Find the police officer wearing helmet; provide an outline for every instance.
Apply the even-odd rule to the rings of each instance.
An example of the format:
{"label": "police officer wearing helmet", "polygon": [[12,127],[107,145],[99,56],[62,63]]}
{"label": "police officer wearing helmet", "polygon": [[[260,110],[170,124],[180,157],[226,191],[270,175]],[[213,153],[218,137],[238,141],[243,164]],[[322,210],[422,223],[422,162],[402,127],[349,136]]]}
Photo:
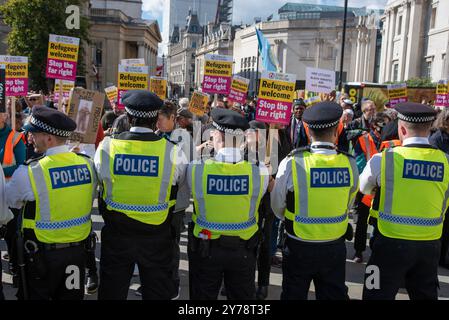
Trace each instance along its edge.
{"label": "police officer wearing helmet", "polygon": [[[35,152],[45,154],[41,157],[31,160],[16,170],[6,188],[7,200],[10,207],[15,208],[25,207],[20,217],[25,249],[26,279],[21,278],[22,284],[24,280],[28,293],[28,298],[49,300],[84,299],[84,289],[86,240],[91,232],[91,213],[93,198],[96,194],[96,174],[91,160],[86,156],[70,152],[65,142],[76,128],[76,123],[63,113],[52,108],[33,108],[29,123],[25,125],[25,130],[30,131]],[[21,284],[18,294],[18,298],[27,298]]]}
{"label": "police officer wearing helmet", "polygon": [[157,136],[154,132],[159,112],[164,102],[151,92],[140,90],[133,90],[125,93],[122,98],[131,128],[111,138],[107,136],[98,148],[95,157],[95,165],[101,185],[99,201],[99,209],[105,222],[101,235],[102,242],[100,268],[99,300],[126,300],[131,279],[136,263],[139,269],[143,299],[171,299],[176,297],[178,289],[172,279],[172,264],[175,235],[171,228],[171,214],[175,206],[178,187],[184,182],[187,162],[182,152],[173,144],[166,139]]}
{"label": "police officer wearing helmet", "polygon": [[336,150],[334,143],[337,138],[337,129],[343,109],[335,102],[320,102],[304,111],[303,120],[308,126],[312,142],[310,146],[293,150],[288,157],[280,163],[271,197],[272,209],[279,218],[285,220],[285,228],[288,235],[283,253],[283,279],[281,300],[307,300],[311,280],[314,280],[316,299],[321,300],[340,300],[347,299],[347,289],[345,285],[345,267],[346,257],[345,236],[350,229],[348,223],[348,213],[358,189],[358,170],[354,159],[346,154]]}
{"label": "police officer wearing helmet", "polygon": [[258,207],[268,185],[268,171],[264,165],[245,161],[241,152],[240,148],[243,143],[244,133],[249,127],[247,120],[237,112],[225,109],[214,109],[211,113],[213,129],[211,134],[213,139],[215,157],[199,163],[193,163],[188,166],[187,180],[194,199],[194,213],[192,217],[193,222],[189,226],[189,240],[188,244],[190,299],[209,300],[216,300],[223,279],[228,299],[255,299],[255,280],[256,252],[258,240]]}
{"label": "police officer wearing helmet", "polygon": [[[428,139],[432,122],[435,118],[437,112],[430,106],[409,102],[396,105],[398,113],[398,131],[402,146],[385,149],[382,153],[374,155],[361,174],[361,193],[371,194],[377,190],[379,197],[377,227],[370,259],[367,265],[367,271],[363,293],[363,299],[372,300],[393,300],[403,282],[411,299],[437,299],[438,281],[437,271],[440,252],[440,238],[442,233],[444,214],[449,204],[449,155],[431,146]],[[376,276],[379,280],[376,286],[374,280],[370,275]]]}

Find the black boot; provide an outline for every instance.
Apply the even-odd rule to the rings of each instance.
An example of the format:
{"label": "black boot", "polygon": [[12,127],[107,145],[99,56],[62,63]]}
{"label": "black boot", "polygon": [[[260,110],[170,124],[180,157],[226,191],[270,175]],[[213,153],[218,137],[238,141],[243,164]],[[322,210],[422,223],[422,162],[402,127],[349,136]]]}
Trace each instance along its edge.
{"label": "black boot", "polygon": [[98,276],[95,272],[94,274],[89,274],[87,278],[87,282],[86,287],[87,294],[93,294],[97,292],[98,286]]}
{"label": "black boot", "polygon": [[256,299],[259,300],[265,300],[267,298],[268,294],[268,286],[259,286],[256,292]]}

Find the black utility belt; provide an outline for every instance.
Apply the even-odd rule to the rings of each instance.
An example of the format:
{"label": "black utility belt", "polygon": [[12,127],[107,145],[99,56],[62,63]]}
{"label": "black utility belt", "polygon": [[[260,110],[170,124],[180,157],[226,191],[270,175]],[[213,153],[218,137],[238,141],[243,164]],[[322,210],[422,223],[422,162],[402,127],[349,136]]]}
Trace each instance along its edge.
{"label": "black utility belt", "polygon": [[26,240],[24,244],[25,249],[28,253],[29,251],[33,252],[37,252],[39,250],[46,251],[50,251],[55,250],[64,249],[72,247],[84,246],[87,242],[84,240],[79,242],[63,243],[44,243],[32,240]]}
{"label": "black utility belt", "polygon": [[196,237],[197,241],[202,241],[209,242],[211,246],[218,246],[226,248],[233,248],[244,247],[249,248],[254,247],[257,245],[258,241],[258,235],[257,233],[249,239],[245,240],[237,236],[227,236],[221,235],[219,238],[215,239],[210,239],[206,240],[198,238],[197,239]]}

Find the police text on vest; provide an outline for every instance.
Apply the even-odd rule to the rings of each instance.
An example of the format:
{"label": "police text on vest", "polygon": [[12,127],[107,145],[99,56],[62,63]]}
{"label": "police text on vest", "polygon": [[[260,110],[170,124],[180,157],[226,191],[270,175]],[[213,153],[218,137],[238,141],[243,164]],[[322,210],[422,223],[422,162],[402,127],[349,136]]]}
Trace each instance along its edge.
{"label": "police text on vest", "polygon": [[336,187],[343,187],[350,186],[350,173],[348,168],[311,168],[310,173],[310,177],[311,187],[325,187],[329,188]]}
{"label": "police text on vest", "polygon": [[117,175],[140,176],[158,176],[159,164],[159,157],[153,156],[127,155],[129,154],[116,154],[114,158],[114,174]]}
{"label": "police text on vest", "polygon": [[72,166],[53,168],[49,169],[52,187],[54,189],[62,188],[91,183],[91,175],[87,165],[76,165]]}
{"label": "police text on vest", "polygon": [[247,175],[230,176],[214,175],[207,175],[207,194],[222,195],[243,195],[248,194],[249,186],[249,176]]}
{"label": "police text on vest", "polygon": [[444,163],[426,161],[416,160],[404,160],[403,174],[403,178],[412,179],[424,180],[435,181],[443,181],[444,173]]}

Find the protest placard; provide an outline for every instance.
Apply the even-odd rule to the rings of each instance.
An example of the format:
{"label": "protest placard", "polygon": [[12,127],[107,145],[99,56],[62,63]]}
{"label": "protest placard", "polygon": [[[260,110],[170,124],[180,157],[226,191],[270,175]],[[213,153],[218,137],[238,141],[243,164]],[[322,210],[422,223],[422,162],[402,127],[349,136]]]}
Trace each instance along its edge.
{"label": "protest placard", "polygon": [[145,66],[145,63],[144,58],[138,58],[134,59],[122,59],[120,63],[121,65],[128,66]]}
{"label": "protest placard", "polygon": [[6,96],[26,96],[28,91],[28,57],[18,56],[12,56],[0,55],[0,63],[5,64],[6,68]]}
{"label": "protest placard", "polygon": [[71,141],[77,141],[82,143],[91,144],[95,143],[102,112],[105,94],[100,92],[80,88],[76,88],[71,91],[69,105],[68,116],[76,122],[77,126],[76,130],[72,134],[69,139]]}
{"label": "protest placard", "polygon": [[162,77],[156,77],[152,76],[154,77],[150,77],[150,91],[156,94],[160,99],[165,100],[167,96],[167,79]]}
{"label": "protest placard", "polygon": [[306,67],[306,90],[313,92],[320,93],[324,93],[328,94],[335,89],[335,71]]}
{"label": "protest placard", "polygon": [[46,76],[48,78],[76,81],[76,73],[78,56],[79,46],[79,38],[50,34],[49,41],[47,61]]}
{"label": "protest placard", "polygon": [[294,92],[295,87],[296,75],[279,73],[264,71],[261,76],[259,90],[256,113],[256,120],[259,121],[270,123],[288,124],[290,120],[292,103],[295,91]]}
{"label": "protest placard", "polygon": [[189,107],[189,111],[198,116],[203,116],[207,109],[207,103],[209,99],[209,95],[195,90],[190,100]]}
{"label": "protest placard", "polygon": [[118,94],[118,90],[116,86],[111,86],[104,89],[105,92],[107,97],[111,104],[115,101],[117,100]]}
{"label": "protest placard", "polygon": [[122,97],[125,92],[129,90],[148,90],[148,66],[127,66],[119,65],[118,82],[118,108],[123,109]]}
{"label": "protest placard", "polygon": [[249,79],[248,79],[235,75],[232,79],[230,91],[228,96],[228,100],[231,101],[239,103],[244,104],[247,97],[247,93],[249,85]]}
{"label": "protest placard", "polygon": [[231,87],[232,69],[233,61],[232,56],[217,55],[207,54],[205,58],[204,75],[202,85],[202,92],[213,94],[229,94],[230,88]]}
{"label": "protest placard", "polygon": [[6,111],[6,97],[5,92],[6,94],[6,65],[4,64],[0,64],[0,113],[5,113]]}
{"label": "protest placard", "polygon": [[438,106],[449,107],[449,99],[448,80],[446,79],[442,79],[444,80],[439,80],[437,84],[436,93],[435,106]]}
{"label": "protest placard", "polygon": [[63,98],[68,99],[69,97],[70,91],[75,85],[75,81],[55,79],[54,96],[54,102],[59,102],[61,90],[60,86],[61,86],[62,83],[62,90]]}
{"label": "protest placard", "polygon": [[390,101],[390,107],[394,107],[396,104],[406,102],[408,101],[407,88],[407,87],[406,83],[401,83],[399,84],[388,84],[387,86],[389,99]]}

